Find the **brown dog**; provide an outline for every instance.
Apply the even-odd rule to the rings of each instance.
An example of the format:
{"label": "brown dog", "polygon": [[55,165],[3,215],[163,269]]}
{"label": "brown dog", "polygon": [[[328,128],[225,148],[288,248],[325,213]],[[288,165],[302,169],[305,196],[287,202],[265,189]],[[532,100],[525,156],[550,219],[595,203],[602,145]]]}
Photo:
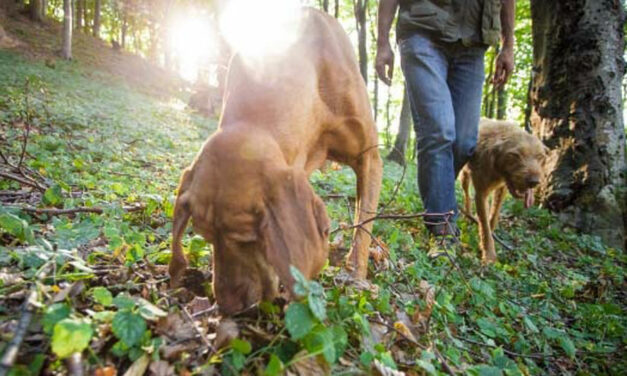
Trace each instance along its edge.
{"label": "brown dog", "polygon": [[[232,60],[227,79],[223,112],[218,131],[207,141],[191,166],[183,173],[174,210],[172,256],[169,269],[173,285],[179,284],[187,265],[180,242],[188,220],[192,218],[194,230],[213,244],[213,290],[222,313],[231,314],[247,308],[261,299],[270,300],[277,295],[279,280],[292,292],[293,278],[288,267],[295,266],[308,278],[316,276],[327,259],[329,222],[323,202],[314,192],[307,177],[328,159],[347,164],[355,171],[357,178],[357,223],[373,216],[378,203],[382,172],[382,166],[377,147],[377,132],[367,94],[349,39],[337,21],[325,13],[308,8],[303,10],[302,33],[284,55],[271,61],[251,62],[238,55]],[[357,278],[366,278],[370,238],[367,232],[357,229],[354,234],[353,245],[347,259],[347,266]],[[372,222],[364,226],[370,232]]]}
{"label": "brown dog", "polygon": [[[478,218],[480,237],[480,245],[482,252],[482,260],[487,263],[496,262],[496,256],[492,232],[497,226],[500,208],[504,199],[506,187],[512,196],[518,199],[523,199],[526,207],[533,205],[533,188],[538,185],[542,176],[542,169],[541,165],[547,149],[538,138],[524,131],[514,122],[485,119],[481,119],[479,129],[478,143],[474,153],[469,162],[462,171],[460,177],[464,195],[464,204],[466,212],[470,215],[470,204],[469,185],[471,180],[475,190],[475,201]],[[487,198],[493,191],[494,193],[488,221]]]}

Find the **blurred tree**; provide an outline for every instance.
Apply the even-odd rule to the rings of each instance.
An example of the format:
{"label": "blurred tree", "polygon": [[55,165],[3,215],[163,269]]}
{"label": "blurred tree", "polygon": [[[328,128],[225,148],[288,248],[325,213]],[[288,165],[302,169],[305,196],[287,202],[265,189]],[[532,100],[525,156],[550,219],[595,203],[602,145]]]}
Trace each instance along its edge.
{"label": "blurred tree", "polygon": [[31,20],[38,22],[43,22],[44,18],[45,10],[43,3],[43,0],[30,0],[29,5],[29,12]]}
{"label": "blurred tree", "polygon": [[393,148],[389,153],[387,157],[388,160],[393,161],[403,166],[407,163],[405,159],[408,142],[410,138],[412,121],[411,110],[406,90],[404,90],[398,131]]}
{"label": "blurred tree", "polygon": [[101,23],[100,25],[101,9],[101,0],[95,0],[94,3],[93,24],[93,35],[98,38],[100,37],[100,31]]}
{"label": "blurred tree", "polygon": [[72,58],[72,28],[73,24],[72,15],[72,0],[63,0],[63,24],[62,47],[62,57],[68,60]]}
{"label": "blurred tree", "polygon": [[535,72],[531,97],[532,103],[531,123],[534,131],[551,150],[546,164],[548,175],[542,187],[543,203],[550,209],[557,212],[565,222],[580,230],[599,235],[609,244],[621,248],[625,246],[625,206],[627,202],[625,195],[625,135],[621,91],[621,84],[624,72],[624,11],[620,0],[592,1],[580,1],[531,0],[533,26],[534,68]]}
{"label": "blurred tree", "polygon": [[360,71],[366,83],[368,80],[368,72],[367,65],[368,67],[367,38],[367,22],[366,18],[367,14],[368,0],[353,0],[353,5],[358,36],[358,51]]}

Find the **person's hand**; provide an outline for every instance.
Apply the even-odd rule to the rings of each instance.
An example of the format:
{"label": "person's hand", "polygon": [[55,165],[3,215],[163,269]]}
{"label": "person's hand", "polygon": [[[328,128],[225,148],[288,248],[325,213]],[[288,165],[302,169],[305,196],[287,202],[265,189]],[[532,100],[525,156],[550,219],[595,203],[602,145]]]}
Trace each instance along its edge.
{"label": "person's hand", "polygon": [[507,82],[511,75],[514,69],[514,53],[512,47],[504,47],[499,53],[496,59],[496,64],[494,76],[492,82],[496,90],[502,89]]}
{"label": "person's hand", "polygon": [[391,81],[393,73],[394,65],[394,54],[388,41],[388,43],[377,44],[377,50],[375,64],[376,71],[380,79],[387,85],[391,85]]}

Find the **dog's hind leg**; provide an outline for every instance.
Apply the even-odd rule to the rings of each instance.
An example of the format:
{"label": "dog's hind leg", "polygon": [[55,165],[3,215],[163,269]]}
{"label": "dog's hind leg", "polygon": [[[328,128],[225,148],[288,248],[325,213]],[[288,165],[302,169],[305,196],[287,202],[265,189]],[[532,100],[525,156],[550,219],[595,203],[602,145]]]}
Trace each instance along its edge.
{"label": "dog's hind leg", "polygon": [[506,192],[506,186],[501,186],[495,190],[490,211],[490,227],[491,231],[495,230],[498,224],[499,219],[500,211]]}
{"label": "dog's hind leg", "polygon": [[[373,146],[370,150],[367,150],[353,167],[357,177],[357,198],[355,224],[358,224],[375,216],[377,208],[381,186],[382,172],[382,162],[379,155],[377,147]],[[369,246],[371,242],[370,234],[373,224],[372,220],[361,227],[355,229],[351,251],[347,256],[347,269],[352,271],[353,277],[364,280],[367,276],[367,269],[369,253]]]}
{"label": "dog's hind leg", "polygon": [[466,212],[465,215],[471,216],[470,191],[470,184],[471,178],[470,173],[467,168],[463,168],[461,172],[460,177],[461,184],[463,189],[463,199],[464,207]]}
{"label": "dog's hind leg", "polygon": [[496,256],[494,242],[492,238],[490,224],[488,219],[487,206],[487,201],[488,191],[481,189],[476,189],[475,196],[475,201],[479,225],[480,241],[480,245],[482,252],[482,261],[485,263],[492,263],[496,261]]}

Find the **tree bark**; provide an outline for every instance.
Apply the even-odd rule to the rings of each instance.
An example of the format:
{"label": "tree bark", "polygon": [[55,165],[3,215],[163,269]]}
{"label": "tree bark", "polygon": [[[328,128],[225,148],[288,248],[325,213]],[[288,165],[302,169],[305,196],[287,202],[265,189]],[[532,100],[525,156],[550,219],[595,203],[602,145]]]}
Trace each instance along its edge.
{"label": "tree bark", "polygon": [[73,24],[72,15],[72,0],[63,0],[64,18],[63,17],[62,55],[63,58],[68,60],[72,58],[72,28]]}
{"label": "tree bark", "polygon": [[43,16],[42,9],[43,7],[42,0],[30,0],[29,5],[29,9],[30,17],[32,21],[41,22],[43,22]]}
{"label": "tree bark", "polygon": [[323,10],[327,13],[329,12],[329,0],[323,0],[322,6]]}
{"label": "tree bark", "polygon": [[625,248],[625,202],[625,131],[623,127],[621,85],[624,69],[624,12],[620,0],[573,0],[567,1],[545,0],[531,0],[535,76],[533,80],[531,122],[533,130],[551,150],[546,163],[548,175],[541,187],[542,202],[550,209],[558,213],[564,222],[582,231],[598,235],[609,245]]}
{"label": "tree bark", "polygon": [[402,106],[400,115],[398,132],[395,140],[394,147],[390,152],[387,157],[388,160],[393,161],[401,165],[405,165],[406,161],[405,160],[406,150],[410,136],[411,123],[412,123],[410,106],[406,90],[403,95]]}
{"label": "tree bark", "polygon": [[75,8],[76,12],[73,16],[75,20],[75,29],[78,30],[82,29],[83,25],[83,16],[84,0],[75,0],[76,4]]}
{"label": "tree bark", "polygon": [[101,22],[100,18],[101,14],[101,0],[95,0],[94,5],[94,11],[93,32],[93,36],[99,39],[100,35],[100,30]]}
{"label": "tree bark", "polygon": [[358,35],[358,43],[359,61],[360,71],[365,82],[367,83],[368,79],[367,58],[367,51],[366,14],[366,10],[368,6],[368,0],[353,0],[355,18]]}
{"label": "tree bark", "polygon": [[334,17],[334,18],[338,19],[339,17],[339,6],[340,8],[339,0],[335,0]]}

